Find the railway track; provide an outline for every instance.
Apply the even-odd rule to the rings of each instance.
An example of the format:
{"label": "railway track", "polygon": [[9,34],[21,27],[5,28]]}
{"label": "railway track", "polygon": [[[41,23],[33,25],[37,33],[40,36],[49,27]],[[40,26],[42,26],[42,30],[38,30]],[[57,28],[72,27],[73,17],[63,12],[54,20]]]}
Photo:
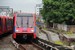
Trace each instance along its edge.
{"label": "railway track", "polygon": [[30,43],[22,43],[24,44],[17,43],[12,37],[11,41],[15,47],[19,50],[46,50],[44,48],[40,47],[36,44],[32,42]]}
{"label": "railway track", "polygon": [[20,44],[20,50],[46,50],[41,48],[35,44]]}
{"label": "railway track", "polygon": [[35,38],[37,39],[33,40],[30,44],[21,44],[17,43],[14,39],[11,39],[12,43],[14,44],[17,49],[22,50],[73,50],[67,47],[62,46],[57,44],[55,44],[51,42],[49,42],[45,40],[41,39],[37,37]]}
{"label": "railway track", "polygon": [[72,49],[64,46],[53,43],[39,38],[37,36],[35,41],[34,39],[34,43],[38,44],[40,46],[46,50],[72,50]]}

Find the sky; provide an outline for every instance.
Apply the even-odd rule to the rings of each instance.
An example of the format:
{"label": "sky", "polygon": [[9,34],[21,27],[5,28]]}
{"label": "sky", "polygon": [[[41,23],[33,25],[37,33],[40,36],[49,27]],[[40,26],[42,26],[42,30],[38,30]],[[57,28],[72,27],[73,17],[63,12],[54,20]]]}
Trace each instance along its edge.
{"label": "sky", "polygon": [[13,8],[14,11],[18,11],[21,10],[22,12],[29,13],[35,13],[35,8],[36,4],[41,4],[42,2],[42,0],[0,0],[0,6],[10,6],[8,7]]}

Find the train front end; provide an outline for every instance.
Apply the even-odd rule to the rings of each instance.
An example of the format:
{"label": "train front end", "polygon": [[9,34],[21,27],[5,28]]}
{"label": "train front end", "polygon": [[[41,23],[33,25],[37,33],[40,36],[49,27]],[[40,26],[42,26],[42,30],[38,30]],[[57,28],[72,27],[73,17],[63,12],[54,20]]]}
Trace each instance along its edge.
{"label": "train front end", "polygon": [[14,19],[14,30],[13,37],[14,39],[19,38],[25,38],[23,39],[31,38],[35,39],[36,37],[36,33],[35,20],[35,14],[15,14]]}

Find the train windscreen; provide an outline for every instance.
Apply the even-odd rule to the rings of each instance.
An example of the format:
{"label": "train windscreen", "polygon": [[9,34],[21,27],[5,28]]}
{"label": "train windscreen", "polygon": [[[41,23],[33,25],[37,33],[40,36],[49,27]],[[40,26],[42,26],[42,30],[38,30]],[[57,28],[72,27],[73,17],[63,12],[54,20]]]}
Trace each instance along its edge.
{"label": "train windscreen", "polygon": [[17,14],[16,21],[16,27],[34,27],[34,21],[33,14]]}

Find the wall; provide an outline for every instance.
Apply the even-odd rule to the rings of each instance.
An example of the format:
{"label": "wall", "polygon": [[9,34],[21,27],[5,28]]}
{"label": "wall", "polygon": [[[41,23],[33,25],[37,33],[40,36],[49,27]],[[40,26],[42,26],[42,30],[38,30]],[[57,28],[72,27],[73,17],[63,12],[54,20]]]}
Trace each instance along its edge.
{"label": "wall", "polygon": [[41,28],[47,28],[47,24],[43,23],[41,23]]}
{"label": "wall", "polygon": [[53,28],[57,28],[68,32],[72,32],[75,33],[75,25],[69,25],[57,24],[54,23],[53,26]]}

